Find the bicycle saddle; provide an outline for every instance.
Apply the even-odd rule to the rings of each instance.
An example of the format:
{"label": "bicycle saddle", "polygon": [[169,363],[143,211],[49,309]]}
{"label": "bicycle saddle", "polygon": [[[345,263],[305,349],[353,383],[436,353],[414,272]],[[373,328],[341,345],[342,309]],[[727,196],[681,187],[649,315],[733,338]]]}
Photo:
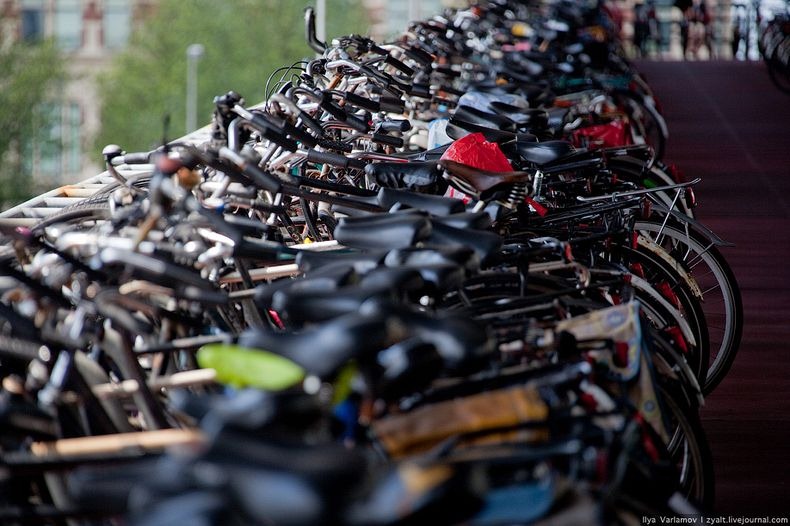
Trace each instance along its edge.
{"label": "bicycle saddle", "polygon": [[437,245],[449,247],[467,247],[473,249],[481,262],[484,262],[490,257],[502,246],[502,237],[492,232],[477,230],[469,230],[458,228],[437,222],[434,222],[430,233],[425,240],[426,246]]}
{"label": "bicycle saddle", "polygon": [[[277,291],[288,289],[306,281],[316,286],[320,283],[324,288],[335,288],[356,279],[356,273],[353,264],[348,264],[342,259],[343,265],[325,265],[320,267],[320,271],[311,273],[310,277],[303,280],[282,279],[256,286],[253,300],[257,307],[264,310],[271,308],[272,298]],[[300,267],[300,270],[307,271],[305,270]]]}
{"label": "bicycle saddle", "polygon": [[352,358],[362,359],[384,349],[395,341],[394,327],[387,325],[387,316],[382,313],[363,314],[355,312],[337,318],[320,326],[297,333],[277,333],[265,328],[255,328],[244,331],[239,337],[239,344],[245,347],[269,351],[289,359],[302,367],[309,373],[322,378],[329,378]]}
{"label": "bicycle saddle", "polygon": [[386,254],[386,250],[377,250],[365,252],[331,251],[315,251],[305,250],[299,252],[296,257],[296,263],[300,271],[321,274],[325,272],[328,267],[338,268],[345,268],[349,273],[351,268],[359,270],[367,270],[380,264],[383,260]]}
{"label": "bicycle saddle", "polygon": [[445,264],[437,263],[435,264],[422,264],[414,265],[409,267],[419,272],[421,277],[429,287],[425,292],[434,294],[445,292],[458,288],[463,282],[466,277],[466,273],[462,267],[456,264]]}
{"label": "bicycle saddle", "polygon": [[334,237],[342,245],[354,248],[365,249],[387,249],[407,247],[425,239],[431,234],[431,223],[427,218],[411,214],[384,214],[377,216],[371,216],[355,218],[341,218],[334,230]]}
{"label": "bicycle saddle", "polygon": [[410,265],[414,266],[444,264],[458,265],[468,270],[475,270],[479,268],[479,260],[476,256],[474,250],[469,247],[461,246],[448,247],[437,246],[428,248],[412,248],[414,247],[393,250],[388,253],[384,260],[385,265],[397,268],[406,265]]}
{"label": "bicycle saddle", "polygon": [[564,141],[547,141],[539,143],[521,143],[517,144],[517,150],[522,159],[535,165],[540,166],[549,164],[559,159],[576,151],[575,147],[571,143]]}
{"label": "bicycle saddle", "polygon": [[494,347],[494,343],[490,338],[486,328],[466,316],[447,314],[436,316],[429,316],[419,311],[400,309],[399,318],[415,337],[433,345],[444,360],[445,369],[453,374],[462,374],[475,371],[490,360]]}
{"label": "bicycle saddle", "polygon": [[455,111],[450,122],[457,123],[466,123],[479,125],[490,128],[495,128],[504,131],[516,132],[516,126],[514,122],[506,116],[496,113],[492,113],[469,106],[459,106]]}
{"label": "bicycle saddle", "polygon": [[[457,199],[434,195],[413,193],[409,191],[382,187],[378,194],[378,203],[384,208],[388,209],[397,204],[424,211],[437,216],[443,216],[460,213],[465,211],[465,205],[461,200]],[[434,170],[438,173],[437,163],[430,163],[434,165]]]}
{"label": "bicycle saddle", "polygon": [[537,141],[537,137],[531,134],[501,130],[485,126],[450,119],[446,129],[446,132],[449,137],[455,140],[459,139],[471,133],[482,133],[487,141],[500,143],[500,144],[515,140],[526,141]]}
{"label": "bicycle saddle", "polygon": [[360,282],[347,287],[318,290],[302,287],[293,287],[275,292],[272,301],[272,308],[282,317],[292,323],[318,322],[330,320],[339,316],[357,311],[363,303],[373,298],[384,300],[397,301],[409,292],[424,289],[426,284],[417,271],[410,269],[385,268],[376,269],[364,277]]}
{"label": "bicycle saddle", "polygon": [[488,230],[492,224],[492,220],[490,215],[482,210],[478,212],[464,212],[445,216],[435,217],[430,218],[433,223],[440,223],[444,225],[462,229],[479,230]]}
{"label": "bicycle saddle", "polygon": [[444,170],[468,183],[479,192],[483,192],[501,184],[510,184],[520,182],[527,182],[531,181],[531,174],[525,171],[495,172],[480,169],[454,161],[448,159],[444,159],[438,162]]}
{"label": "bicycle saddle", "polygon": [[426,162],[381,162],[368,164],[365,168],[365,173],[373,179],[379,186],[390,188],[407,188],[411,189],[424,188],[430,188],[436,185],[439,180],[437,167],[434,161]]}
{"label": "bicycle saddle", "polygon": [[500,114],[505,116],[516,123],[521,128],[527,129],[544,130],[548,125],[548,114],[546,110],[542,109],[525,109],[502,102],[498,101],[494,101],[490,103],[490,107]]}
{"label": "bicycle saddle", "polygon": [[511,71],[509,71],[504,76],[516,81],[512,86],[513,91],[527,99],[531,108],[538,108],[549,105],[554,100],[554,95],[549,88],[548,84],[544,83],[536,83],[534,78]]}

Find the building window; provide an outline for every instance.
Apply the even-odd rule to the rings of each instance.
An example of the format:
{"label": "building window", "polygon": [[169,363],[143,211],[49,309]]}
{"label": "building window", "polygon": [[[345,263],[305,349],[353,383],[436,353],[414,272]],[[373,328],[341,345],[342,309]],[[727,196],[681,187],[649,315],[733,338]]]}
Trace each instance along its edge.
{"label": "building window", "polygon": [[33,176],[36,183],[43,186],[51,186],[73,181],[79,178],[82,166],[81,132],[82,114],[80,105],[75,102],[48,103],[42,108],[41,119],[41,125],[34,139],[24,148],[24,166]]}
{"label": "building window", "polygon": [[54,29],[56,40],[61,50],[68,51],[74,51],[80,48],[82,40],[82,12],[81,5],[79,0],[60,0],[56,3],[55,12]]}
{"label": "building window", "polygon": [[63,165],[66,174],[72,177],[81,172],[81,160],[82,156],[81,143],[81,134],[82,114],[80,105],[75,102],[71,102],[65,105],[63,115],[63,136],[62,141],[65,158]]}
{"label": "building window", "polygon": [[440,0],[422,0],[418,2],[415,0],[390,0],[385,4],[386,14],[387,32],[389,36],[399,35],[406,29],[409,22],[429,18],[442,12],[442,8]]}
{"label": "building window", "polygon": [[62,149],[61,139],[62,135],[62,129],[61,108],[59,104],[48,104],[44,110],[48,126],[42,127],[38,140],[34,146],[34,167],[36,167],[36,175],[46,180],[55,182],[60,181]]}
{"label": "building window", "polygon": [[28,0],[23,2],[20,10],[21,32],[22,40],[30,42],[42,39],[44,35],[44,18],[43,5],[41,1],[34,1]]}
{"label": "building window", "polygon": [[124,47],[129,39],[131,24],[131,10],[129,0],[105,0],[103,14],[104,44],[107,49],[119,49]]}

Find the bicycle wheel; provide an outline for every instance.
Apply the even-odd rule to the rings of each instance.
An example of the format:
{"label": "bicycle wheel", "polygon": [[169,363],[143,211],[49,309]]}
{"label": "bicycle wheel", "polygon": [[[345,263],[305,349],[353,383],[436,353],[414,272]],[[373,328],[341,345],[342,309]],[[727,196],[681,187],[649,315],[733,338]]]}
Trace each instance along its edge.
{"label": "bicycle wheel", "polygon": [[68,206],[45,218],[38,222],[33,228],[34,231],[40,231],[52,225],[63,223],[69,224],[76,228],[86,228],[93,227],[111,218],[111,211],[110,206],[106,199],[90,198],[76,204]]}
{"label": "bicycle wheel", "polygon": [[712,455],[696,409],[685,398],[668,380],[658,381],[658,391],[665,418],[668,424],[669,440],[665,445],[678,471],[680,490],[686,498],[707,510],[712,509],[715,493],[715,481]]}
{"label": "bicycle wheel", "polygon": [[664,119],[652,105],[645,103],[640,100],[638,95],[629,93],[618,93],[616,98],[630,118],[633,129],[632,132],[636,134],[637,143],[641,142],[640,139],[652,147],[655,153],[655,158],[659,160],[663,159],[665,151],[668,134],[666,123]]}
{"label": "bicycle wheel", "polygon": [[629,249],[621,249],[628,262],[640,264],[646,281],[666,287],[675,295],[673,303],[677,302],[680,315],[687,321],[693,332],[697,345],[693,348],[687,349],[688,353],[684,356],[701,386],[705,382],[709,366],[710,354],[710,341],[703,308],[699,300],[683,279],[668,263],[649,252]]}
{"label": "bicycle wheel", "polygon": [[[709,394],[722,380],[733,364],[740,344],[743,324],[743,309],[739,287],[730,267],[714,244],[684,225],[673,222],[662,227],[661,223],[648,220],[640,220],[635,224],[635,229],[665,250],[698,285],[702,299],[702,305],[710,341],[710,359],[707,376],[702,387],[705,394]],[[640,250],[650,252],[649,246],[639,246]]]}

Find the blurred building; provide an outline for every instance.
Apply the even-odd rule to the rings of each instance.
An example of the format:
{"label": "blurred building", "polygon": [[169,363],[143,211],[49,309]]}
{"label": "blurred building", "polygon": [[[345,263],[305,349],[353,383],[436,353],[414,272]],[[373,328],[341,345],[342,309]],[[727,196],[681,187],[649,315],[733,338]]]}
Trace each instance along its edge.
{"label": "blurred building", "polygon": [[157,0],[0,0],[0,12],[2,16],[0,35],[3,43],[9,40],[34,41],[51,37],[63,54],[68,78],[48,108],[53,114],[53,127],[41,131],[41,135],[29,145],[25,158],[32,171],[36,185],[46,188],[82,179],[101,171],[94,156],[85,156],[99,127],[100,120],[96,76],[111,61],[114,54],[126,46],[133,27],[151,12]]}
{"label": "blurred building", "polygon": [[445,7],[468,5],[468,0],[363,0],[363,4],[368,11],[371,21],[370,36],[379,41],[384,41],[404,31],[410,21],[424,19],[441,13]]}

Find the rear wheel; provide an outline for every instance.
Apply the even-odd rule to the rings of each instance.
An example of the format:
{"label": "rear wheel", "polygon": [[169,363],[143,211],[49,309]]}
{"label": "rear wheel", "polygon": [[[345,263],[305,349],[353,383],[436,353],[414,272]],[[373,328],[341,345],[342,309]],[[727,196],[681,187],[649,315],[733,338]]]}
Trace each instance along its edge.
{"label": "rear wheel", "polygon": [[629,263],[639,263],[644,274],[644,279],[655,286],[669,288],[662,295],[670,294],[675,296],[667,299],[673,304],[677,302],[681,317],[686,320],[692,331],[697,345],[693,348],[689,348],[685,357],[701,386],[705,382],[709,365],[710,355],[710,342],[703,308],[699,300],[681,277],[665,262],[651,253],[644,251],[625,249],[624,253]]}
{"label": "rear wheel", "polygon": [[[710,341],[710,359],[708,371],[703,387],[703,392],[708,395],[722,380],[734,362],[740,343],[743,324],[743,310],[740,292],[737,282],[729,266],[714,244],[683,225],[668,224],[662,227],[660,222],[638,221],[635,226],[636,230],[653,241],[667,252],[696,283],[700,290],[704,314]],[[640,250],[649,252],[648,248],[640,246]]]}
{"label": "rear wheel", "polygon": [[618,101],[629,116],[633,130],[635,142],[639,143],[643,141],[654,149],[656,159],[663,159],[665,151],[667,138],[666,124],[663,118],[655,108],[638,100],[638,95],[619,93]]}
{"label": "rear wheel", "polygon": [[668,427],[669,439],[666,446],[678,472],[680,491],[691,501],[701,506],[704,511],[712,508],[715,495],[715,481],[712,455],[696,409],[666,381],[659,381],[658,388]]}

